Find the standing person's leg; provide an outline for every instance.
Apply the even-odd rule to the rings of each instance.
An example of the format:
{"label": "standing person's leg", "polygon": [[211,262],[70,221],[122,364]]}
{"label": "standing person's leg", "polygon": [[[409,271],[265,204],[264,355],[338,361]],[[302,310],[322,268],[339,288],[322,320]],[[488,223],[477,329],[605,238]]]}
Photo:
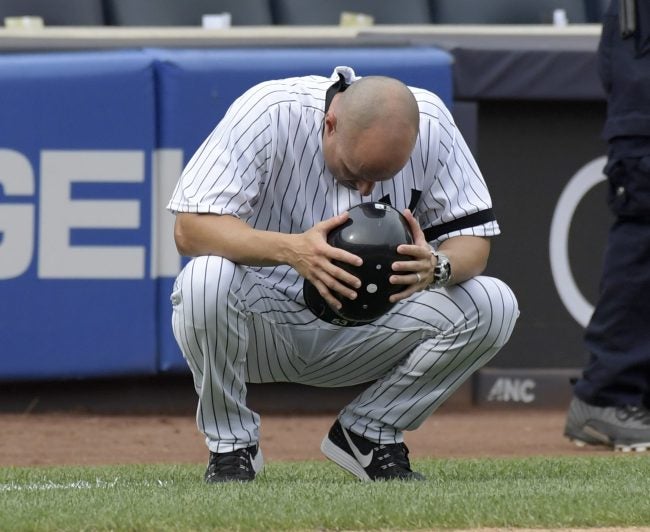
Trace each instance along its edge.
{"label": "standing person's leg", "polygon": [[575,387],[565,430],[566,436],[580,443],[601,444],[622,448],[644,449],[650,446],[650,413],[647,408],[647,401],[650,390],[650,277],[650,158],[619,161],[608,168],[611,192],[610,205],[617,218],[609,233],[601,281],[599,299],[585,335],[585,343],[590,355],[590,359]]}
{"label": "standing person's leg", "polygon": [[611,228],[603,270],[599,300],[586,331],[585,343],[590,355],[590,360],[584,370],[583,377],[576,383],[575,394],[587,403],[599,406],[643,406],[643,401],[648,391],[648,381],[650,373],[650,223],[619,219]]}

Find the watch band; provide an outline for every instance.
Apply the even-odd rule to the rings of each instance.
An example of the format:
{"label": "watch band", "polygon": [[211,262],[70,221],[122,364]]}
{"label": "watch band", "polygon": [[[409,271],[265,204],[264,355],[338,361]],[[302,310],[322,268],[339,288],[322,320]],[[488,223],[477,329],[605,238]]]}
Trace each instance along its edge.
{"label": "watch band", "polygon": [[434,269],[434,274],[433,281],[430,286],[432,288],[441,288],[447,286],[451,281],[452,275],[450,259],[442,252],[432,249],[432,253],[436,258],[436,265]]}

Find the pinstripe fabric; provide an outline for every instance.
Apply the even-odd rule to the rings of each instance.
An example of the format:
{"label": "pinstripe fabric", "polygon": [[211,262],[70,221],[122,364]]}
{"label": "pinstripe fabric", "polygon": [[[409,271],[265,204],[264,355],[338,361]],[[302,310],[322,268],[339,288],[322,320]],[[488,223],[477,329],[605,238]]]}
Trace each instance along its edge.
{"label": "pinstripe fabric", "polygon": [[415,429],[456,389],[477,369],[489,361],[505,343],[511,334],[518,312],[515,297],[507,286],[497,279],[481,276],[447,289],[421,292],[395,306],[388,314],[371,324],[353,328],[341,328],[317,320],[309,310],[271,286],[257,272],[219,257],[210,256],[193,259],[179,275],[172,295],[174,333],[192,371],[199,400],[197,422],[211,450],[225,452],[258,442],[259,418],[245,404],[246,382],[295,382],[317,386],[338,387],[370,382],[373,383],[340,414],[342,423],[370,439],[384,443],[402,441],[402,431]]}
{"label": "pinstripe fabric", "polygon": [[[366,382],[373,383],[340,414],[342,423],[372,440],[387,443],[401,441],[403,430],[413,430],[475,370],[488,361],[507,341],[518,313],[516,301],[510,289],[498,280],[483,276],[445,290],[421,292],[395,306],[390,313],[368,326],[345,329],[317,320],[304,305],[301,277],[290,266],[244,267],[218,257],[197,257],[178,276],[172,296],[174,334],[191,369],[198,397],[197,422],[211,451],[226,452],[258,442],[259,417],[246,406],[246,382],[296,382],[318,386],[344,386]],[[222,120],[188,163],[169,203],[171,212],[230,214],[259,229],[298,233],[361,202],[388,197],[393,206],[402,211],[419,195],[414,213],[424,228],[448,222],[491,207],[491,199],[478,167],[443,103],[429,91],[412,88],[421,112],[419,137],[409,162],[392,180],[377,183],[370,199],[338,183],[324,164],[321,142],[326,92],[341,72],[349,83],[357,79],[350,68],[338,67],[331,78],[313,76],[265,82],[252,88],[235,101]],[[495,221],[440,236],[439,241],[457,235],[493,236],[500,231]]]}

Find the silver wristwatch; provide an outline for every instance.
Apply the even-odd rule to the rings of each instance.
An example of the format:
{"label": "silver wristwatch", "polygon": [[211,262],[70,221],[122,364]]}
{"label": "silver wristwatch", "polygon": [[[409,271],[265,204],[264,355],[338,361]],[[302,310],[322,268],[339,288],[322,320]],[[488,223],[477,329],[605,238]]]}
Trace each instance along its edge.
{"label": "silver wristwatch", "polygon": [[430,287],[435,289],[447,286],[450,282],[452,277],[451,264],[449,258],[442,252],[432,249],[432,254],[436,257],[437,261],[434,271],[433,281],[430,285]]}

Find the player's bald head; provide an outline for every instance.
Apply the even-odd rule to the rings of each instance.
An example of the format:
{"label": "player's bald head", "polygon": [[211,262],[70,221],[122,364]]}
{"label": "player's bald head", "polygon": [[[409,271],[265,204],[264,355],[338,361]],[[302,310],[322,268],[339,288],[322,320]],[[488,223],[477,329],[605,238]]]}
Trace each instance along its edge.
{"label": "player's bald head", "polygon": [[392,128],[415,137],[419,128],[419,111],[416,100],[409,88],[397,79],[380,76],[368,76],[361,79],[349,86],[346,91],[340,94],[339,111],[339,124],[342,129],[341,133],[353,135],[365,130],[379,126],[388,125]]}
{"label": "player's bald head", "polygon": [[379,76],[369,76],[356,81],[344,91],[336,95],[326,116],[323,147],[326,163],[334,175],[340,180],[359,180],[376,182],[389,179],[398,173],[408,160],[415,144],[419,128],[419,110],[416,100],[408,87],[396,79]]}

